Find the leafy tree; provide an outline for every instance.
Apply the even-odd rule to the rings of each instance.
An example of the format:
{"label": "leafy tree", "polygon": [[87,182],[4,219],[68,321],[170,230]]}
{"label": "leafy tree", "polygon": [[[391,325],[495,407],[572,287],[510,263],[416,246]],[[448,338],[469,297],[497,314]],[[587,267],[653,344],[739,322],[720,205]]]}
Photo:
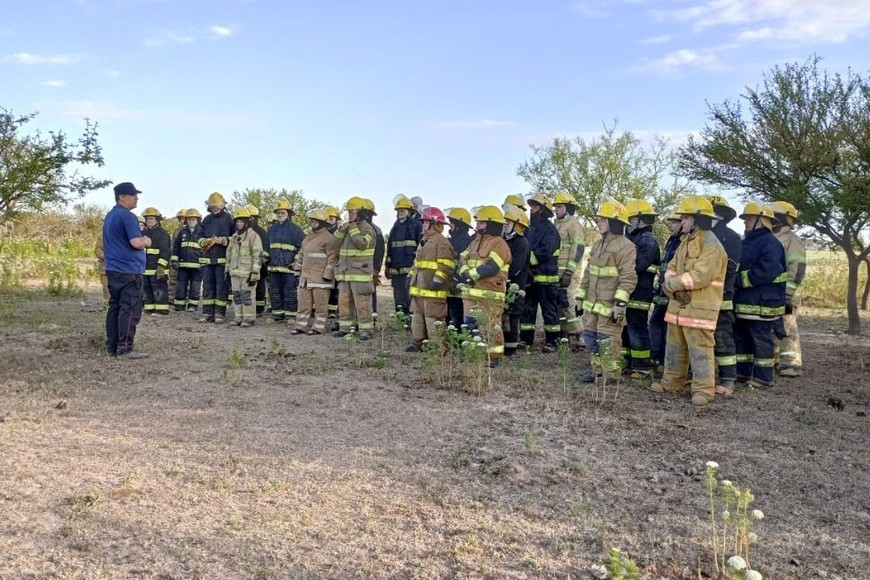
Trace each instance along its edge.
{"label": "leafy tree", "polygon": [[105,187],[111,182],[84,175],[80,172],[80,166],[92,164],[102,168],[104,162],[101,148],[97,140],[97,124],[85,119],[85,129],[76,142],[72,142],[63,132],[50,131],[46,137],[39,130],[29,135],[22,134],[26,125],[35,117],[35,113],[19,116],[6,109],[0,108],[0,215],[6,220],[23,211],[40,211],[47,207],[63,205],[91,191]]}
{"label": "leafy tree", "polygon": [[582,138],[555,138],[551,143],[541,146],[532,145],[533,157],[522,163],[516,174],[526,180],[534,190],[550,194],[562,191],[572,194],[579,204],[577,215],[587,227],[594,228],[596,221],[595,214],[600,203],[609,197],[622,201],[631,198],[646,199],[661,213],[674,206],[678,199],[694,192],[687,180],[673,176],[675,156],[667,139],[657,136],[651,144],[645,144],[629,130],[617,134],[615,121],[612,127],[605,125],[601,135],[589,141]]}
{"label": "leafy tree", "polygon": [[755,88],[747,87],[740,100],[709,105],[709,122],[698,138],[692,138],[680,152],[679,171],[687,177],[726,188],[739,190],[744,198],[757,197],[764,201],[784,200],[797,206],[802,221],[845,252],[849,270],[846,300],[850,334],[860,334],[857,292],[860,265],[870,257],[870,239],[867,234],[870,223],[870,80],[850,71],[843,75],[829,73],[820,67],[821,57],[813,56],[805,62],[774,67]]}
{"label": "leafy tree", "polygon": [[309,222],[307,215],[310,210],[317,208],[328,207],[326,203],[305,197],[302,190],[288,190],[284,188],[278,190],[271,188],[267,189],[259,188],[248,188],[241,192],[237,191],[233,192],[231,199],[228,203],[230,210],[253,203],[260,211],[261,224],[264,224],[273,211],[278,200],[282,199],[289,202],[295,213],[293,221],[303,227],[308,226]]}

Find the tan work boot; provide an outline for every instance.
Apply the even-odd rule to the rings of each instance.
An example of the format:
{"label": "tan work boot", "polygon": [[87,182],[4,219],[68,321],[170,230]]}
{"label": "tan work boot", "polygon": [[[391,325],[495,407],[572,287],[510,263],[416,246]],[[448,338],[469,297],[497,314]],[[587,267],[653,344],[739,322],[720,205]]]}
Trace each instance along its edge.
{"label": "tan work boot", "polygon": [[727,396],[732,396],[734,391],[733,387],[727,387],[723,385],[716,385],[715,390],[716,394]]}
{"label": "tan work boot", "polygon": [[712,402],[715,395],[713,395],[701,392],[694,392],[691,399],[693,405],[698,406],[705,406]]}
{"label": "tan work boot", "polygon": [[792,378],[800,377],[803,373],[799,367],[788,367],[780,370],[779,376],[783,377]]}
{"label": "tan work boot", "polygon": [[681,387],[674,387],[669,384],[663,381],[661,382],[654,382],[650,387],[650,391],[661,394],[664,393],[680,394],[685,392],[685,389]]}

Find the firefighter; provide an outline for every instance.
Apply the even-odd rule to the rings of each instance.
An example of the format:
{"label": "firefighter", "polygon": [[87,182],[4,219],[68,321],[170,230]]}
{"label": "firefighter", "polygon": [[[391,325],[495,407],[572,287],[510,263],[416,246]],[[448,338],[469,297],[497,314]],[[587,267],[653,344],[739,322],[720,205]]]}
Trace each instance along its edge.
{"label": "firefighter", "polygon": [[314,209],[309,212],[308,217],[310,221],[310,233],[305,237],[295,258],[294,270],[299,276],[298,307],[295,326],[291,333],[313,335],[325,333],[327,329],[329,293],[334,286],[335,270],[338,258],[338,252],[333,236],[329,231],[329,216],[324,209]]}
{"label": "firefighter", "polygon": [[421,217],[423,211],[425,207],[421,196],[414,196],[410,198],[412,206],[409,216],[412,220],[419,222],[423,219]]}
{"label": "firefighter", "polygon": [[769,206],[756,202],[749,202],[740,216],[744,223],[745,233],[742,242],[741,259],[735,282],[734,309],[736,319],[735,334],[737,365],[737,386],[748,386],[770,388],[774,383],[775,350],[773,332],[774,324],[785,312],[786,297],[787,267],[784,248],[771,231],[775,219],[773,210]]}
{"label": "firefighter", "polygon": [[[337,320],[338,316],[338,283],[334,280],[332,289],[330,292],[328,306],[328,317],[330,321],[327,326],[328,330],[334,331],[339,329]],[[340,220],[340,212],[338,207],[330,206],[325,209],[328,217],[328,224],[327,228],[330,234],[334,235],[338,228]]]}
{"label": "firefighter", "polygon": [[529,218],[525,212],[514,206],[505,203],[503,207],[506,222],[503,229],[503,236],[508,245],[512,259],[508,270],[507,289],[505,300],[505,308],[502,318],[502,324],[505,343],[504,356],[513,356],[518,350],[521,319],[525,303],[525,291],[531,274],[529,265],[530,247],[525,237],[525,233],[529,226]]}
{"label": "firefighter", "polygon": [[714,350],[718,371],[717,393],[729,395],[733,392],[737,375],[736,367],[737,363],[734,330],[735,321],[733,299],[734,295],[736,275],[741,258],[742,243],[739,235],[727,225],[736,217],[736,212],[722,196],[712,195],[707,198],[711,202],[715,215],[712,230],[727,254],[728,262],[723,291],[723,298],[718,316],[715,335],[715,346]]}
{"label": "firefighter", "polygon": [[[623,234],[628,223],[626,208],[616,200],[608,199],[601,203],[596,213],[598,231],[601,237],[590,250],[588,263],[584,272],[578,296],[582,301],[583,338],[587,349],[592,355],[593,371],[585,373],[581,378],[582,382],[593,383],[600,374],[618,375],[622,365],[620,359],[622,343],[621,333],[626,321],[626,314],[629,298],[637,283],[636,264],[636,246]],[[602,352],[602,341],[609,341],[609,353]]]}
{"label": "firefighter", "polygon": [[668,325],[664,375],[661,382],[652,383],[651,390],[658,393],[672,392],[679,393],[685,389],[689,366],[692,371],[692,405],[704,406],[713,401],[716,392],[714,338],[719,309],[721,305],[728,260],[726,252],[711,229],[715,214],[711,203],[703,196],[688,196],[679,203],[676,212],[681,215],[683,237],[674,257],[668,265],[663,284],[664,292],[670,299],[665,319]]}
{"label": "firefighter", "polygon": [[386,249],[386,264],[385,275],[391,283],[396,311],[406,314],[410,312],[410,299],[408,281],[408,274],[414,262],[418,247],[422,237],[422,221],[410,217],[410,212],[414,210],[414,206],[406,196],[398,195],[393,200],[397,218],[392,227],[388,237],[389,245]]}
{"label": "firefighter", "polygon": [[263,248],[261,260],[260,275],[255,291],[255,301],[257,317],[261,317],[266,310],[266,290],[268,286],[269,279],[268,272],[268,263],[270,254],[269,239],[267,231],[260,225],[259,214],[259,208],[253,204],[249,204],[245,207],[251,215],[251,221],[250,226],[260,237]]}
{"label": "firefighter", "polygon": [[[176,239],[180,233],[186,226],[186,209],[182,208],[176,214],[177,226],[171,236],[171,248],[173,249],[173,253],[172,257],[175,257],[174,251]],[[170,305],[174,306],[174,298],[176,294],[177,278],[177,268],[170,267],[168,274],[168,294],[170,302]],[[170,265],[172,264],[172,260],[170,257]]]}
{"label": "firefighter", "polygon": [[582,327],[577,311],[577,305],[576,294],[582,279],[582,260],[585,250],[584,231],[582,226],[575,215],[577,203],[573,196],[564,192],[559,192],[554,196],[553,205],[556,219],[555,224],[560,236],[559,275],[559,302],[561,306],[559,314],[561,330],[574,345],[581,340]]}
{"label": "firefighter", "polygon": [[[469,230],[472,226],[471,214],[465,208],[450,208],[447,212],[447,218],[449,222],[449,239],[454,251],[454,258],[458,261],[460,254],[466,250],[472,238],[469,234]],[[452,279],[447,301],[449,318],[448,323],[459,329],[464,321],[462,295],[455,286]]]}
{"label": "firefighter", "polygon": [[507,194],[504,200],[504,205],[509,205],[514,206],[524,212],[528,211],[528,208],[526,206],[524,197],[520,194]]}
{"label": "firefighter", "polygon": [[295,213],[288,201],[282,199],[277,201],[273,212],[277,218],[268,231],[270,256],[268,268],[270,281],[271,317],[267,318],[266,323],[271,324],[283,322],[292,326],[298,307],[298,298],[297,291],[298,279],[293,267],[297,253],[305,237],[303,230],[291,220]]}
{"label": "firefighter", "polygon": [[[386,248],[385,239],[382,231],[373,221],[373,217],[377,215],[373,201],[367,198],[362,198],[367,222],[374,232],[375,244],[374,248],[372,278],[374,289],[371,296],[372,302],[372,316],[373,320],[377,318],[378,308],[377,293],[376,289],[380,284],[380,275],[383,266],[386,253]],[[419,216],[415,218],[419,222]]]}
{"label": "firefighter", "polygon": [[372,315],[372,296],[374,292],[373,267],[375,252],[375,231],[369,222],[372,212],[369,203],[364,198],[353,196],[346,202],[344,208],[348,215],[348,221],[340,225],[335,234],[339,247],[337,264],[335,274],[339,289],[339,330],[332,333],[335,337],[344,337],[351,332],[357,324],[360,340],[371,340],[374,326]]}
{"label": "firefighter", "polygon": [[670,262],[673,258],[680,243],[682,232],[681,215],[672,212],[666,219],[670,235],[665,245],[654,286],[653,301],[653,308],[649,321],[649,326],[651,353],[651,367],[663,367],[665,352],[667,324],[664,320],[669,300],[665,294],[663,288],[664,275]]}
{"label": "firefighter", "polygon": [[226,268],[230,277],[233,296],[234,320],[229,324],[233,326],[248,327],[253,326],[256,321],[256,306],[252,297],[259,279],[263,249],[262,242],[258,234],[251,226],[251,212],[246,208],[238,208],[233,215],[235,231],[230,239],[226,254]]}
{"label": "firefighter", "polygon": [[468,247],[461,255],[458,276],[464,302],[464,319],[469,328],[480,330],[486,342],[491,367],[497,367],[504,353],[504,338],[501,323],[504,307],[507,275],[511,261],[510,249],[502,236],[505,221],[503,213],[497,206],[483,206],[475,216],[475,227],[477,234]]}
{"label": "firefighter", "polygon": [[650,308],[652,304],[654,282],[661,260],[660,248],[652,232],[652,227],[657,214],[648,201],[637,199],[630,199],[625,205],[629,221],[627,236],[636,246],[636,262],[637,284],[629,299],[626,315],[627,324],[622,333],[623,347],[623,355],[630,364],[626,367],[631,370],[631,378],[638,380],[652,376],[649,327],[648,322]]}
{"label": "firefighter", "polygon": [[169,314],[169,302],[167,272],[166,272],[171,256],[171,243],[170,236],[161,226],[162,216],[156,208],[150,206],[141,214],[145,218],[146,228],[143,233],[151,239],[151,246],[146,249],[146,264],[144,275],[143,294],[144,312],[156,316]]}
{"label": "firefighter", "polygon": [[551,199],[541,193],[536,193],[528,200],[530,215],[530,226],[525,236],[529,244],[531,253],[529,259],[532,277],[526,291],[524,310],[521,320],[520,331],[521,342],[526,346],[533,346],[538,307],[540,306],[545,332],[545,342],[542,352],[555,352],[559,341],[561,330],[558,305],[559,261],[561,240],[557,228],[550,220],[553,215]]}
{"label": "firefighter", "polygon": [[200,303],[202,280],[202,273],[200,260],[202,253],[199,241],[204,236],[201,224],[201,214],[197,209],[191,208],[185,211],[186,226],[180,229],[175,240],[173,255],[171,259],[171,269],[177,271],[177,280],[174,306],[176,311],[196,312]]}
{"label": "firefighter", "polygon": [[779,375],[783,377],[799,377],[802,373],[802,362],[800,341],[797,317],[800,303],[799,288],[805,277],[806,269],[806,251],[804,243],[793,231],[798,216],[796,208],[788,202],[778,201],[771,204],[777,222],[774,226],[773,232],[784,248],[786,257],[787,273],[785,311],[783,318],[785,338],[778,342]]}
{"label": "firefighter", "polygon": [[201,223],[202,237],[199,241],[202,252],[200,260],[203,283],[202,314],[198,322],[224,323],[226,315],[228,291],[226,271],[226,252],[229,239],[234,233],[234,221],[226,208],[225,198],[218,192],[213,192],[206,202],[208,214]]}
{"label": "firefighter", "polygon": [[[444,226],[449,224],[443,212],[437,208],[429,206],[423,209],[421,216],[422,230],[422,240],[417,250],[410,276],[410,295],[412,302],[412,317],[411,321],[412,343],[406,350],[410,352],[420,352],[425,340],[435,341],[439,339],[436,327],[437,323],[443,324],[448,314],[447,299],[449,286],[454,274],[456,263],[452,246],[443,234]],[[445,346],[440,343],[439,348]]]}

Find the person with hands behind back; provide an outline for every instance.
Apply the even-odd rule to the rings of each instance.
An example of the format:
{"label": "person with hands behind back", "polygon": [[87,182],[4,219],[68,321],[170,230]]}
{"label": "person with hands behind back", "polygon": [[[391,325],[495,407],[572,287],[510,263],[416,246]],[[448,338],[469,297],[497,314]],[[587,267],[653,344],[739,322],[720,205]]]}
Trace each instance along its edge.
{"label": "person with hands behind back", "polygon": [[233,295],[234,320],[229,324],[236,326],[247,327],[254,325],[256,318],[256,308],[252,295],[260,278],[260,269],[263,250],[262,241],[256,231],[250,227],[251,217],[250,211],[246,208],[238,208],[233,215],[234,225],[236,230],[230,239],[227,249],[227,270],[230,276]]}

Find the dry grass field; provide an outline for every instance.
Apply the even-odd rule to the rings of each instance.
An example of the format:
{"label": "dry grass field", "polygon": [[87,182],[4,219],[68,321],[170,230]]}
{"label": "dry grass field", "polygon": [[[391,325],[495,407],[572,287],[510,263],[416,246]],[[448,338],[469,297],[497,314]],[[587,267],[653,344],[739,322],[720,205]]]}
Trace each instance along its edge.
{"label": "dry grass field", "polygon": [[643,578],[708,578],[712,571],[708,506],[703,477],[705,461],[717,461],[722,476],[751,489],[766,517],[756,524],[751,564],[767,578],[870,578],[870,393],[867,388],[870,341],[843,336],[845,321],[837,312],[808,312],[803,321],[806,374],[768,391],[744,391],[697,410],[683,397],[653,395],[640,385],[622,384],[606,403],[575,379],[589,364],[582,352],[560,367],[555,354],[521,355],[494,371],[492,388],[477,397],[460,388],[438,389],[422,380],[418,355],[403,353],[404,337],[398,329],[383,330],[373,343],[357,345],[330,337],[291,337],[285,329],[258,325],[249,330],[197,324],[188,314],[141,321],[138,345],[152,357],[138,362],[107,359],[103,353],[103,316],[70,299],[0,297],[0,578],[604,578],[609,548],[619,547],[638,564]]}

